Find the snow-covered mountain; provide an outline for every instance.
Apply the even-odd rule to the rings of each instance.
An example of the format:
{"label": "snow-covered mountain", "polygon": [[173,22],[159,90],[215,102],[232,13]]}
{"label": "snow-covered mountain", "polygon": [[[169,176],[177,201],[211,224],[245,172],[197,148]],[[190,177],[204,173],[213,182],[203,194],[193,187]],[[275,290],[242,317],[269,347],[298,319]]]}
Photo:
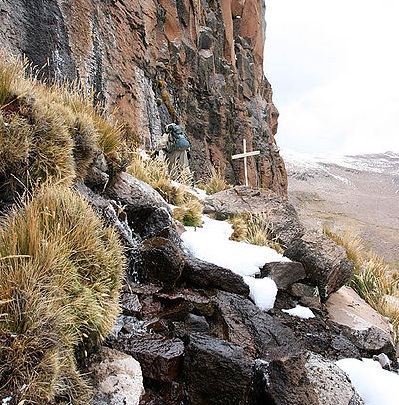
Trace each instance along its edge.
{"label": "snow-covered mountain", "polygon": [[332,229],[351,230],[363,238],[367,245],[389,262],[399,265],[399,153],[391,152],[353,156],[314,155],[282,150],[281,154],[285,162],[289,181],[288,192],[290,201],[296,208],[304,222],[316,228],[326,226]]}

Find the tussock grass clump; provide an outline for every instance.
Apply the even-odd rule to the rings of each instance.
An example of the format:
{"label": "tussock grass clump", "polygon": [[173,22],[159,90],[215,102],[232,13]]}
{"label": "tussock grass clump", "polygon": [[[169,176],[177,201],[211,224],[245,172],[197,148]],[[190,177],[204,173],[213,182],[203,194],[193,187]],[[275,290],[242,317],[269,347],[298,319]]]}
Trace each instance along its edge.
{"label": "tussock grass clump", "polygon": [[128,173],[141,180],[147,183],[153,188],[169,203],[179,206],[185,202],[194,198],[191,194],[184,190],[191,181],[191,173],[184,171],[180,171],[176,169],[172,170],[172,173],[168,173],[168,166],[166,160],[144,156],[138,152],[136,152],[130,164],[126,170]]}
{"label": "tussock grass clump", "polygon": [[226,190],[232,187],[233,186],[229,185],[220,171],[213,169],[212,168],[212,172],[211,177],[208,182],[205,186],[205,190],[208,195],[214,194],[221,191]]}
{"label": "tussock grass clump", "polygon": [[22,208],[14,210],[1,220],[0,230],[0,393],[2,397],[12,396],[16,403],[24,400],[28,403],[50,403],[58,399],[77,404],[86,404],[90,397],[90,389],[77,370],[75,355],[84,355],[86,350],[93,348],[103,341],[110,331],[119,312],[118,301],[122,275],[125,265],[124,250],[114,229],[105,227],[95,213],[82,198],[69,189],[58,185],[40,189]]}
{"label": "tussock grass clump", "polygon": [[111,122],[112,117],[106,118],[100,107],[93,107],[93,97],[85,93],[76,83],[47,85],[41,82],[29,72],[29,66],[27,62],[0,51],[0,192],[3,198],[7,198],[29,186],[51,178],[56,181],[63,180],[68,184],[85,178],[88,169],[98,154],[103,152],[112,170],[116,171],[123,168],[124,162],[123,134],[122,127]]}
{"label": "tussock grass clump", "polygon": [[324,233],[347,250],[348,257],[354,262],[354,274],[350,282],[350,284],[360,296],[382,315],[388,317],[391,321],[394,327],[394,333],[396,340],[398,340],[399,322],[399,306],[391,303],[390,297],[399,298],[399,281],[396,274],[391,272],[389,265],[380,257],[366,248],[361,238],[349,230],[342,232],[334,232],[328,229],[323,229]]}
{"label": "tussock grass clump", "polygon": [[269,247],[275,250],[279,253],[283,253],[284,249],[277,241],[273,231],[273,227],[270,221],[268,213],[253,213],[245,212],[238,216],[234,217],[231,221],[233,228],[233,233],[230,239],[237,240],[246,240],[248,243],[256,245]]}
{"label": "tussock grass clump", "polygon": [[324,228],[323,231],[324,233],[338,244],[344,247],[347,252],[348,258],[354,262],[355,266],[359,267],[363,262],[364,258],[367,253],[363,242],[361,238],[348,229],[343,232],[334,232],[328,229],[329,228]]}
{"label": "tussock grass clump", "polygon": [[202,226],[202,221],[203,207],[201,203],[197,200],[192,200],[182,204],[182,206],[174,209],[173,213],[173,217],[179,221],[185,226],[200,227]]}
{"label": "tussock grass clump", "polygon": [[246,239],[248,233],[247,224],[244,218],[240,215],[235,215],[227,221],[231,223],[233,229],[233,233],[230,237],[231,240],[238,241],[242,241]]}
{"label": "tussock grass clump", "polygon": [[233,233],[230,237],[231,240],[240,241],[246,241],[251,244],[270,247],[279,253],[283,253],[284,249],[277,241],[273,231],[273,227],[270,221],[268,213],[257,213],[257,214],[246,212],[241,213],[243,214],[238,214],[229,219],[233,229]]}
{"label": "tussock grass clump", "polygon": [[6,54],[5,50],[0,50],[0,105],[2,106],[7,105],[14,100],[19,97],[27,91],[31,84],[25,81],[25,63],[18,58]]}
{"label": "tussock grass clump", "polygon": [[152,186],[156,184],[159,180],[164,179],[168,179],[167,170],[167,163],[165,160],[156,158],[151,158],[138,151],[137,150],[134,154],[129,166],[127,168],[127,172],[139,179],[147,183]]}
{"label": "tussock grass clump", "polygon": [[171,182],[169,178],[160,178],[152,187],[163,197],[165,201],[171,204],[179,206],[182,205],[185,200],[184,186],[180,185],[176,185],[172,182]]}
{"label": "tussock grass clump", "polygon": [[267,213],[254,214],[250,213],[251,214],[246,214],[247,232],[247,239],[249,243],[257,245],[270,247],[280,253],[283,253],[284,250],[273,235],[272,226],[268,217]]}

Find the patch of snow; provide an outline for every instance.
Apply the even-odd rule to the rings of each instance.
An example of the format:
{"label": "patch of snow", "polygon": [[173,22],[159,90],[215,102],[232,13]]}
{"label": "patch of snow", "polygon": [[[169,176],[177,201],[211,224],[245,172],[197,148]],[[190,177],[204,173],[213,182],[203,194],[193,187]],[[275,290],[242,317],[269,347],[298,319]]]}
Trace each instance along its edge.
{"label": "patch of snow", "polygon": [[272,279],[267,277],[260,279],[248,276],[243,276],[245,283],[249,286],[250,290],[250,296],[253,300],[256,305],[261,309],[265,310],[269,310],[273,308],[275,300],[277,295],[278,289],[275,283]]}
{"label": "patch of snow", "polygon": [[297,304],[295,308],[289,309],[282,309],[282,311],[291,315],[291,316],[295,316],[304,319],[314,318],[315,316],[311,310],[310,308],[301,306],[302,305]]}
{"label": "patch of snow", "polygon": [[254,245],[242,242],[231,241],[229,238],[233,231],[232,227],[228,222],[215,220],[203,215],[203,227],[199,228],[190,227],[186,227],[186,231],[181,236],[183,243],[191,252],[196,257],[203,260],[231,270],[236,274],[241,275],[250,288],[250,296],[259,307],[263,309],[270,309],[273,307],[277,292],[277,288],[273,280],[269,278],[254,278],[253,276],[260,273],[260,269],[268,262],[283,261],[291,261],[269,247]]}
{"label": "patch of snow", "polygon": [[364,359],[360,360],[352,358],[347,358],[336,361],[336,363],[349,377],[352,383],[364,401],[366,405],[398,405],[399,401],[397,392],[397,388],[399,385],[399,374],[382,369],[380,363],[371,359]]}
{"label": "patch of snow", "polygon": [[350,185],[350,181],[348,179],[341,176],[330,173],[329,173],[331,176],[337,180],[338,180],[349,185]]}

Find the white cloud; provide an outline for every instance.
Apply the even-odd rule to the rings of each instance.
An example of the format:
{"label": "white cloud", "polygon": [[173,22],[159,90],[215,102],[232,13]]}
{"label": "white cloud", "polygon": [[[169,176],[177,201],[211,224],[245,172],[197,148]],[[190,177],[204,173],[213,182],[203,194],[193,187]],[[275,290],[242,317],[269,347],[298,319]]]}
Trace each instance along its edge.
{"label": "white cloud", "polygon": [[266,20],[265,73],[274,90],[274,102],[280,113],[277,141],[280,146],[287,146],[305,152],[364,153],[390,150],[399,151],[399,57],[396,50],[399,27],[396,20],[399,13],[399,2],[392,0],[377,1],[363,0],[324,2],[317,0],[267,0]]}

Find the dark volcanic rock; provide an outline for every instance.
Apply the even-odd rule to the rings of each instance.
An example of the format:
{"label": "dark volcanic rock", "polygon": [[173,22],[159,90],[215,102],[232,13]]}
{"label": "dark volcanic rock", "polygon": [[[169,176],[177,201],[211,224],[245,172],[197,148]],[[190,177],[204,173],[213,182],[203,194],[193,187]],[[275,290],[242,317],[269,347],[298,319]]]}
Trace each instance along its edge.
{"label": "dark volcanic rock", "polygon": [[276,319],[264,311],[260,310],[257,306],[247,299],[237,295],[224,292],[219,292],[213,299],[217,309],[217,316],[219,324],[225,327],[219,332],[223,338],[243,347],[248,356],[254,359],[260,357],[268,361],[279,357],[295,355],[302,352],[301,345],[290,329],[284,326]]}
{"label": "dark volcanic rock", "polygon": [[251,363],[240,346],[221,339],[219,339],[206,335],[195,333],[189,334],[189,343],[186,349],[183,374],[187,376],[187,388],[192,404],[205,405],[246,404],[249,396],[252,378],[252,372]]}
{"label": "dark volcanic rock", "polygon": [[183,273],[183,277],[186,281],[195,286],[200,287],[216,288],[225,291],[241,295],[248,296],[249,294],[249,287],[243,280],[242,276],[235,274],[231,270],[223,268],[214,264],[206,262],[191,256],[185,255],[185,263]]}
{"label": "dark volcanic rock", "polygon": [[136,220],[135,225],[135,230],[141,234],[144,239],[155,237],[158,236],[174,239],[175,243],[178,244],[178,238],[175,232],[173,232],[174,228],[171,215],[169,210],[165,207],[159,207],[150,212],[148,216],[138,223]]}
{"label": "dark volcanic rock", "polygon": [[274,318],[286,328],[294,334],[296,340],[300,341],[302,347],[306,350],[319,354],[328,359],[338,360],[343,357],[347,357],[360,358],[360,354],[358,349],[348,338],[344,336],[343,331],[339,326],[328,321],[326,311],[320,308],[314,308],[313,312],[316,317],[308,319],[303,319],[299,317],[291,315],[281,310],[295,307],[297,303],[292,296],[283,291],[278,293],[274,309]]}
{"label": "dark volcanic rock", "polygon": [[142,307],[139,300],[137,295],[132,293],[127,290],[123,291],[121,297],[121,302],[122,310],[125,315],[131,315],[136,316],[142,309]]}
{"label": "dark volcanic rock", "polygon": [[305,306],[312,308],[320,308],[321,301],[319,291],[317,287],[302,283],[295,283],[290,286],[289,291],[292,296],[298,299],[299,303]]}
{"label": "dark volcanic rock", "polygon": [[[305,368],[306,357],[303,355],[288,357],[283,357],[267,362],[258,360],[255,364],[255,391],[256,399],[258,404],[267,403],[278,405],[297,405],[301,404],[312,405],[320,405],[315,392],[309,381]],[[265,403],[262,400],[267,399]]]}
{"label": "dark volcanic rock", "polygon": [[117,341],[114,343],[113,347],[130,355],[140,362],[144,376],[159,381],[171,381],[175,379],[179,373],[183,361],[184,345],[182,341],[178,339],[167,339],[160,336],[140,335],[126,335],[120,334]]}
{"label": "dark volcanic rock", "polygon": [[144,241],[139,253],[140,257],[135,266],[137,272],[140,279],[155,284],[160,283],[164,286],[169,288],[174,286],[182,273],[184,264],[183,252],[181,251],[180,247],[168,239],[159,237],[154,237]]}
{"label": "dark volcanic rock", "polygon": [[142,224],[145,224],[149,217],[151,217],[158,208],[163,208],[168,213],[172,213],[168,205],[162,197],[151,187],[146,183],[124,172],[115,176],[105,192],[106,196],[117,201],[123,208],[127,215],[129,223],[131,224],[134,230],[137,225],[140,231],[142,228]]}
{"label": "dark volcanic rock", "polygon": [[193,314],[189,314],[188,318],[187,316],[185,327],[190,333],[195,332],[209,334],[210,330],[210,329],[209,325],[204,316],[198,316]]}
{"label": "dark volcanic rock", "polygon": [[292,260],[302,263],[306,271],[307,277],[311,282],[318,286],[321,299],[325,302],[331,293],[336,291],[346,283],[352,275],[353,267],[353,262],[349,260],[345,249],[338,245],[325,235],[312,231],[308,231],[305,235],[292,241],[283,254]]}
{"label": "dark volcanic rock", "polygon": [[291,285],[300,280],[306,277],[306,273],[304,268],[302,264],[298,262],[270,262],[265,264],[261,270],[261,277],[270,277],[277,284],[278,289],[287,290]]}

